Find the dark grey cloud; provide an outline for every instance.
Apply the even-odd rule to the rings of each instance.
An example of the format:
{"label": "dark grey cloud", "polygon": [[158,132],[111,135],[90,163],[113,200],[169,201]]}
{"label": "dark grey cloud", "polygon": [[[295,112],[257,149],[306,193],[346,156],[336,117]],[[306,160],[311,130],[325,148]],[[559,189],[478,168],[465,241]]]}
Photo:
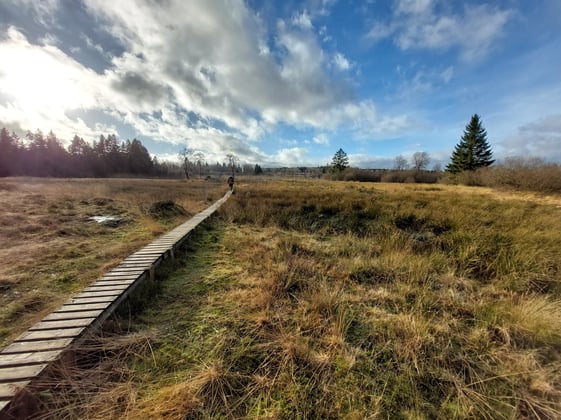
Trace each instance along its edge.
{"label": "dark grey cloud", "polygon": [[131,72],[127,72],[111,82],[111,87],[134,100],[140,102],[154,105],[155,107],[160,106],[161,101],[168,97],[168,88],[165,86],[151,80],[147,77],[137,73]]}

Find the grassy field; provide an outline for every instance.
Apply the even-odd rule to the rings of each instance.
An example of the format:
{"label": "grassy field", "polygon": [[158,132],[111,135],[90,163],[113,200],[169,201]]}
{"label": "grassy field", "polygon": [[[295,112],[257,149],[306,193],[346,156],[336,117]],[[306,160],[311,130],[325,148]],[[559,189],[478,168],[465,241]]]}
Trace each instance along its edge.
{"label": "grassy field", "polygon": [[[86,343],[77,355],[77,363],[45,379],[40,397],[47,418],[350,418],[419,418],[466,419],[559,418],[561,414],[561,198],[495,192],[489,189],[432,185],[362,184],[318,181],[252,181],[239,184],[235,195],[220,209],[218,218],[198,231],[183,256],[168,268],[158,287],[122,311],[122,319]],[[119,246],[120,237],[115,235],[104,246],[125,247],[127,253],[139,242]],[[70,261],[68,254],[59,254],[57,264]],[[143,239],[166,227],[157,224]]]}
{"label": "grassy field", "polygon": [[[124,258],[160,234],[181,222],[223,195],[227,188],[223,182],[123,179],[74,180],[6,178],[0,180],[0,345],[1,348],[43,316],[117,264]],[[102,225],[88,220],[89,216],[118,216],[123,221],[115,226]],[[154,204],[172,200],[184,209],[184,215],[178,207],[167,212]]]}

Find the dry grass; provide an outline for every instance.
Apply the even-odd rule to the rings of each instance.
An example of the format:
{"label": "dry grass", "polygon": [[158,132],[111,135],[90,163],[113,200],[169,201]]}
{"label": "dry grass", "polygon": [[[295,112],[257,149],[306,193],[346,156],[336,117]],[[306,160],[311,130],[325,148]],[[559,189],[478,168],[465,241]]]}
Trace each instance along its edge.
{"label": "dry grass", "polygon": [[151,345],[133,354],[116,371],[127,373],[106,382],[97,393],[77,397],[85,407],[76,417],[86,414],[93,401],[105,409],[103,418],[417,418],[553,419],[561,417],[561,270],[559,208],[512,195],[491,194],[486,190],[439,186],[333,183],[318,181],[267,182],[243,184],[220,211],[222,222],[198,232],[182,267],[162,283],[161,293],[132,322],[130,329],[150,332]]}
{"label": "dry grass", "polygon": [[[0,182],[0,292],[0,345],[5,344],[73,294],[83,288],[131,253],[189,216],[166,219],[155,217],[147,211],[153,202],[171,200],[184,207],[188,214],[193,214],[205,208],[211,200],[217,200],[225,190],[224,185],[196,180],[191,181],[122,179],[72,180],[7,178]],[[124,222],[116,227],[103,226],[86,219],[95,215],[109,215],[121,217]]]}

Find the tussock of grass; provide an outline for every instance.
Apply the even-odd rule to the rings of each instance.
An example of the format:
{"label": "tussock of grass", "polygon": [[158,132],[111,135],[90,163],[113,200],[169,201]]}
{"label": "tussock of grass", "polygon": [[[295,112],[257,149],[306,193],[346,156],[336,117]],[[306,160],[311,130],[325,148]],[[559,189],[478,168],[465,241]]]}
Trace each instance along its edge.
{"label": "tussock of grass", "polygon": [[561,414],[561,305],[558,209],[521,200],[493,198],[486,193],[460,191],[444,186],[439,188],[331,183],[288,182],[244,185],[222,209],[214,229],[202,231],[192,242],[183,267],[162,283],[161,293],[132,322],[130,329],[152,331],[151,349],[131,355],[121,367],[128,375],[114,385],[117,394],[127,388],[134,399],[114,403],[113,412],[125,418],[361,418],[437,418],[464,419],[559,418]]}

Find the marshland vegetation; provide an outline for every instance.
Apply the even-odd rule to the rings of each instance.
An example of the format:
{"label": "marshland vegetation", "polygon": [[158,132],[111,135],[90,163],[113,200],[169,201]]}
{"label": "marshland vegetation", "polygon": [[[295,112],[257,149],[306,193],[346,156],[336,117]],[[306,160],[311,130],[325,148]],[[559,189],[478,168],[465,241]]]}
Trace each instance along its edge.
{"label": "marshland vegetation", "polygon": [[319,181],[262,181],[242,182],[214,220],[197,231],[182,256],[175,261],[153,291],[122,311],[119,333],[105,331],[82,349],[81,364],[58,373],[56,393],[41,393],[43,408],[57,418],[412,418],[559,418],[561,414],[561,255],[561,199],[480,188],[440,185],[366,184]]}

